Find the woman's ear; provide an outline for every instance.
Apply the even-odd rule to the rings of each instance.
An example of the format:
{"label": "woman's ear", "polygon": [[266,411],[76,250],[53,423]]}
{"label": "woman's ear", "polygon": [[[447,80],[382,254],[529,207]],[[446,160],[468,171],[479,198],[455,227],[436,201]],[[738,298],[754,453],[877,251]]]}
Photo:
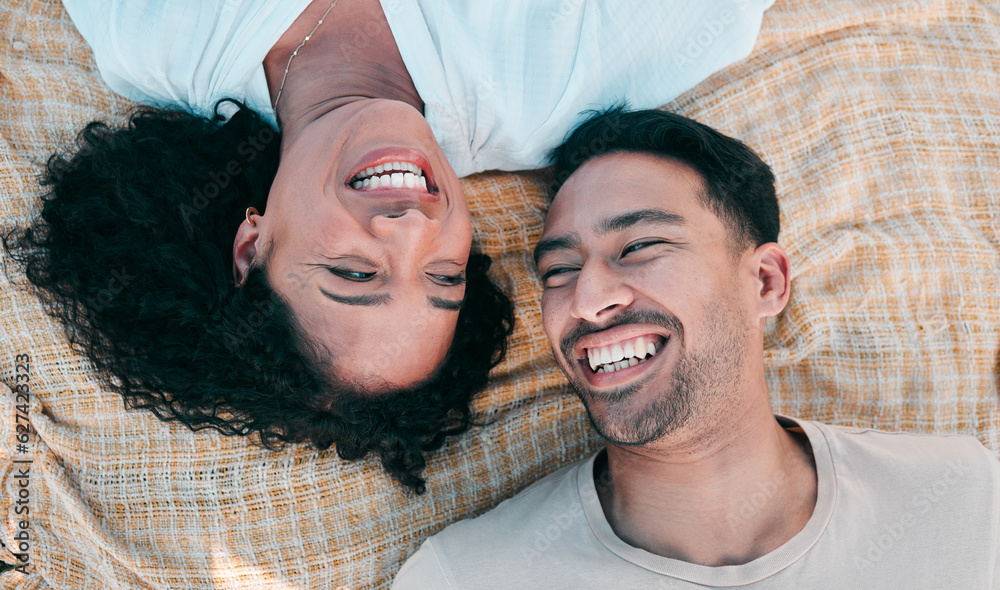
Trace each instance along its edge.
{"label": "woman's ear", "polygon": [[[249,268],[257,253],[257,241],[260,235],[258,222],[251,222],[249,216],[239,226],[233,245],[233,275],[237,287],[241,287],[245,281]],[[255,216],[259,220],[261,216]]]}
{"label": "woman's ear", "polygon": [[777,316],[784,308],[790,296],[790,262],[787,254],[781,246],[776,243],[771,242],[759,246],[755,251],[755,258],[760,286],[758,305],[761,318]]}

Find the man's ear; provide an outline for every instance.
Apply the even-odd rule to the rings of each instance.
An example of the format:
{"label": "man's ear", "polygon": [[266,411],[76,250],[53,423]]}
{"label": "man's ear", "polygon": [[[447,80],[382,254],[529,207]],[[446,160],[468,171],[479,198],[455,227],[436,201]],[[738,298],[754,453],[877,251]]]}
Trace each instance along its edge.
{"label": "man's ear", "polygon": [[781,246],[776,243],[770,242],[762,245],[757,248],[754,256],[760,288],[758,305],[761,318],[777,316],[784,308],[790,296],[790,262],[787,254]]}
{"label": "man's ear", "polygon": [[233,245],[233,275],[237,287],[241,287],[245,281],[249,268],[257,253],[257,242],[260,235],[259,230],[259,221],[253,225],[245,219],[239,227]]}

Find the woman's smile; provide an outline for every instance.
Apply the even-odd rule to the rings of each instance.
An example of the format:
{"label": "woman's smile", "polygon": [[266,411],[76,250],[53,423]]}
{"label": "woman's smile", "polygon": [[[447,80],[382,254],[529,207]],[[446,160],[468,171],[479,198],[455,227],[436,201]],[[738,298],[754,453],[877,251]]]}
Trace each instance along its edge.
{"label": "woman's smile", "polygon": [[260,216],[253,239],[270,248],[268,265],[275,289],[291,307],[310,340],[326,351],[338,376],[353,382],[373,384],[373,389],[408,386],[430,377],[446,356],[465,295],[464,275],[472,244],[471,220],[461,184],[441,152],[425,119],[416,109],[399,101],[368,99],[346,105],[319,117],[283,142],[280,166],[269,196],[266,211]]}

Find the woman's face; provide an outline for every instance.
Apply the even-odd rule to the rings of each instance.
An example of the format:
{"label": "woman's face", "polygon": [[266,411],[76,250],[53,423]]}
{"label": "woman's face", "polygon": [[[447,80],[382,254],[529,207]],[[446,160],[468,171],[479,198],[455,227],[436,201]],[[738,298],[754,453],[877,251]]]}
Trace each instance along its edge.
{"label": "woman's face", "polygon": [[[279,168],[269,195],[265,213],[256,220],[256,254],[271,246],[268,270],[272,286],[292,308],[308,340],[329,353],[336,375],[368,389],[410,386],[430,376],[442,362],[452,340],[465,291],[464,278],[471,245],[472,230],[467,203],[458,178],[445,159],[424,117],[412,107],[397,101],[372,99],[355,102],[330,111],[284,141]],[[246,230],[244,226],[237,238],[236,251]]]}

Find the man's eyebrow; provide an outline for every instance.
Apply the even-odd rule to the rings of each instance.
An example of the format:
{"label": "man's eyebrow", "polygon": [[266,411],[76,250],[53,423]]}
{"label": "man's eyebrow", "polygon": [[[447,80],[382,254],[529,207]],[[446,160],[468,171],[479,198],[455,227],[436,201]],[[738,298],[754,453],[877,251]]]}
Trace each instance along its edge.
{"label": "man's eyebrow", "polygon": [[328,298],[334,301],[348,305],[361,306],[376,306],[383,305],[391,301],[391,296],[386,293],[373,294],[357,296],[347,296],[339,295],[320,289],[323,294]]}
{"label": "man's eyebrow", "polygon": [[449,311],[457,311],[461,310],[464,303],[464,299],[455,301],[437,297],[429,296],[428,300],[432,306],[438,309]]}
{"label": "man's eyebrow", "polygon": [[566,235],[549,237],[541,239],[534,249],[534,260],[536,267],[541,258],[553,251],[577,249],[580,247],[581,243],[579,236],[575,233],[571,233]]}
{"label": "man's eyebrow", "polygon": [[[596,227],[596,233],[602,235],[623,230],[642,223],[653,223],[677,225],[684,225],[686,222],[684,218],[678,214],[655,208],[635,210],[607,218],[599,222]],[[563,250],[577,249],[582,245],[579,237],[575,232],[566,235],[543,238],[536,246],[534,252],[534,260],[536,267],[542,257],[554,251]]]}
{"label": "man's eyebrow", "polygon": [[598,236],[624,230],[635,225],[647,223],[682,225],[686,223],[684,218],[680,215],[659,209],[651,208],[627,212],[615,216],[606,218],[599,222],[595,229]]}

